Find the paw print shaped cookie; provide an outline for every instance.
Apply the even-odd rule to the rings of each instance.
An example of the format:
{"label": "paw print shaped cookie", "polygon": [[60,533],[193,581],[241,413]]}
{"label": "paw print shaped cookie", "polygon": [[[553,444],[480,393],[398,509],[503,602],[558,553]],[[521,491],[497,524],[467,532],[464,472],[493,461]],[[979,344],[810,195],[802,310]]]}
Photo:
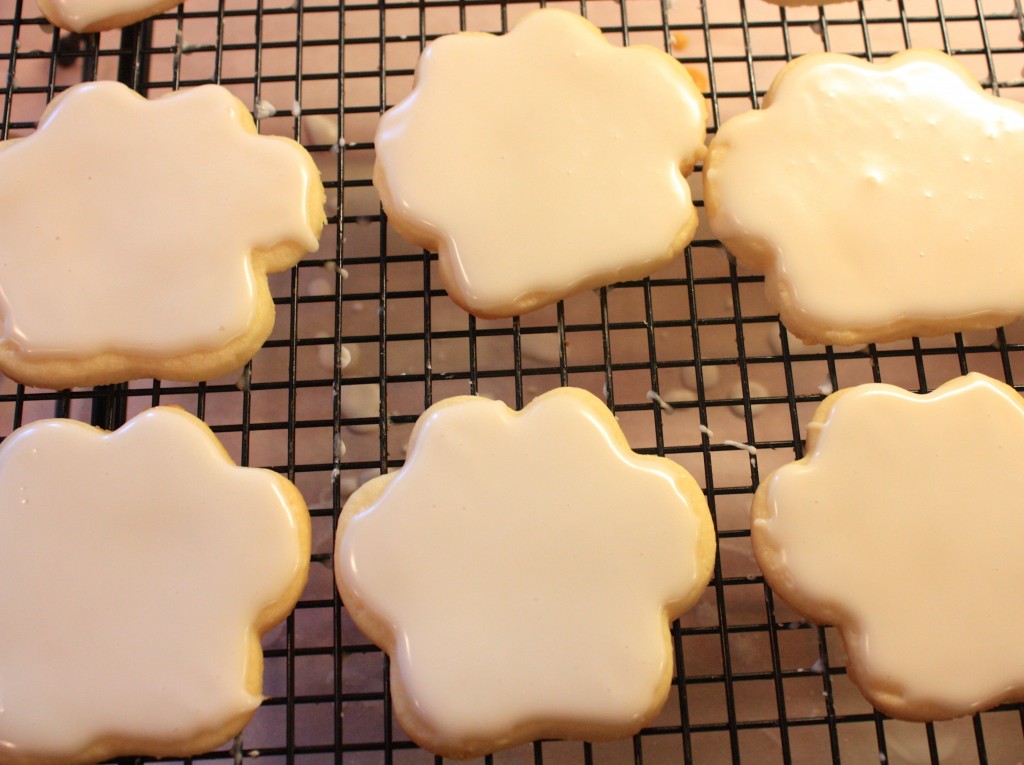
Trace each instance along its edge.
{"label": "paw print shaped cookie", "polygon": [[95,762],[120,755],[185,756],[213,749],[239,732],[263,700],[260,636],[290,612],[305,584],[309,559],[311,521],[296,487],[272,471],[236,467],[206,425],[179,409],[158,406],[139,415],[111,434],[71,420],[42,420],[15,431],[0,448],[0,763],[15,765]]}
{"label": "paw print shaped cookie", "polygon": [[123,27],[158,14],[180,4],[184,0],[37,0],[40,9],[49,21],[60,28],[79,33],[90,33]]}
{"label": "paw print shaped cookie", "polygon": [[542,395],[519,413],[486,398],[456,397],[433,405],[416,423],[404,468],[365,484],[347,501],[340,518],[335,561],[338,584],[346,609],[364,632],[391,655],[391,689],[400,725],[417,743],[441,755],[466,759],[540,737],[603,739],[632,735],[657,713],[666,699],[673,670],[668,623],[696,602],[710,578],[715,554],[714,532],[704,495],[690,475],[670,459],[633,454],[608,408],[587,392],[565,388]]}
{"label": "paw print shaped cookie", "polygon": [[466,32],[441,38],[429,45],[419,61],[413,93],[382,117],[375,140],[377,154],[374,181],[391,224],[409,240],[439,253],[441,278],[452,299],[470,313],[490,318],[518,315],[586,289],[647,275],[677,255],[692,238],[698,220],[684,176],[704,154],[706,106],[686,69],[668,54],[647,46],[616,47],[605,41],[599,30],[577,14],[551,9],[529,13],[505,36]]}
{"label": "paw print shaped cookie", "polygon": [[766,292],[789,330],[808,343],[856,344],[1000,326],[1024,314],[1024,231],[1018,221],[1024,182],[1020,170],[1024,156],[1024,104],[986,94],[969,72],[943,53],[912,49],[877,65],[839,54],[813,54],[796,59],[778,74],[761,109],[727,121],[711,143],[705,169],[705,195],[711,228],[741,263],[766,274]]}
{"label": "paw print shaped cookie", "polygon": [[324,220],[324,191],[312,159],[295,141],[258,135],[246,107],[222,87],[210,85],[148,101],[117,82],[95,82],[73,86],[50,103],[34,135],[0,144],[0,308],[4,327],[0,342],[0,370],[22,383],[54,388],[102,384],[149,376],[188,381],[205,380],[238,369],[255,354],[271,331],[275,313],[265,274],[290,268],[304,253],[315,250]]}
{"label": "paw print shaped cookie", "polygon": [[1024,626],[1024,557],[1020,554],[1024,532],[1024,473],[1024,401],[1012,388],[976,373],[950,381],[926,396],[875,383],[839,391],[823,401],[808,429],[807,456],[772,473],[759,487],[753,503],[752,544],[767,582],[792,606],[814,622],[837,625],[848,653],[848,673],[870,702],[888,715],[911,720],[936,720],[971,714],[1007,701],[1024,701],[1024,658],[1019,645]]}

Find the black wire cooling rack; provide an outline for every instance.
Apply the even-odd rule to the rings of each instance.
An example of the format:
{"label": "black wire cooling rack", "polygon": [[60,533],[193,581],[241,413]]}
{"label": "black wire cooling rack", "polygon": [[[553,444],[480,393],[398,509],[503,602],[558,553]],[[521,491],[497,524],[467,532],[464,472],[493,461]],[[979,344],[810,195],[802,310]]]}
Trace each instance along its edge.
{"label": "black wire cooling rack", "polygon": [[[0,139],[26,134],[54,93],[79,80],[117,79],[150,96],[208,82],[224,83],[257,112],[260,130],[301,139],[317,160],[331,198],[321,250],[272,282],[278,318],[272,339],[237,377],[193,385],[149,381],[55,393],[2,382],[0,416],[4,433],[39,417],[75,417],[112,430],[145,407],[163,402],[182,406],[209,422],[239,462],[272,468],[297,481],[315,516],[311,583],[292,618],[265,638],[267,701],[235,745],[195,759],[369,765],[431,760],[392,723],[386,659],[349,624],[331,581],[332,524],[346,495],[360,482],[401,464],[410,426],[427,405],[449,395],[478,392],[520,407],[543,389],[569,384],[589,388],[612,405],[635,449],[679,460],[706,488],[718,529],[720,553],[712,583],[698,606],[672,628],[677,675],[663,715],[633,740],[608,743],[539,742],[487,758],[489,762],[604,763],[1012,763],[1024,761],[1024,706],[1009,704],[962,721],[929,725],[898,723],[875,713],[851,686],[837,634],[804,623],[767,591],[750,555],[747,509],[760,475],[802,453],[801,432],[818,402],[833,389],[875,379],[923,392],[972,369],[1015,383],[1024,360],[1020,328],[863,348],[807,347],[787,335],[764,302],[760,277],[740,272],[703,227],[683,258],[651,279],[617,285],[510,322],[477,322],[454,307],[439,287],[435,259],[389,232],[371,184],[373,127],[380,112],[408,92],[416,56],[430,39],[462,28],[501,32],[538,2],[405,1],[333,4],[316,0],[193,0],[146,23],[100,35],[65,35],[47,25],[32,0],[0,0]],[[689,67],[712,104],[710,131],[731,115],[757,106],[776,70],[796,55],[821,49],[881,58],[912,44],[951,52],[997,94],[1024,101],[1024,18],[1019,0],[872,0],[785,11],[760,0],[582,0],[553,4],[586,13],[614,42],[645,42],[670,51]],[[756,455],[727,445],[726,440],[755,446]]]}

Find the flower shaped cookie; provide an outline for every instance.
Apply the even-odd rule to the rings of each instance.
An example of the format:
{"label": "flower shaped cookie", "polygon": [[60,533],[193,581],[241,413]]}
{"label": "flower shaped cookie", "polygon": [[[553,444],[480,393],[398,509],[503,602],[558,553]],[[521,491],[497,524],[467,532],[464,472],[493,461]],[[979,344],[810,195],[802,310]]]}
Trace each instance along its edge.
{"label": "flower shaped cookie", "polygon": [[797,59],[778,74],[761,109],[727,121],[712,142],[705,168],[705,195],[711,228],[741,262],[766,274],[767,292],[787,327],[804,341],[838,344],[877,342],[963,330],[996,327],[1024,314],[1024,229],[1019,224],[1020,199],[1024,193],[1024,104],[987,95],[964,68],[944,53],[912,49],[877,65],[839,54],[814,54]]}
{"label": "flower shaped cookie", "polygon": [[606,738],[631,735],[658,712],[666,697],[673,670],[667,623],[697,601],[710,577],[714,558],[714,533],[704,496],[689,474],[671,460],[632,453],[611,413],[593,396],[577,389],[557,389],[536,399],[520,413],[498,402],[472,397],[450,398],[426,410],[413,431],[405,467],[362,486],[348,501],[340,518],[335,570],[345,606],[358,625],[391,655],[392,691],[400,724],[413,739],[441,755],[473,757],[537,737]]}
{"label": "flower shaped cookie", "polygon": [[87,763],[129,753],[180,757],[214,748],[240,731],[261,702],[262,660],[259,636],[291,611],[306,581],[310,542],[309,516],[298,490],[275,472],[235,467],[207,427],[180,409],[161,407],[143,413],[110,434],[70,420],[39,421],[14,432],[0,449],[0,763]]}
{"label": "flower shaped cookie", "polygon": [[117,82],[96,82],[74,86],[50,103],[34,135],[0,144],[0,310],[4,328],[0,341],[0,369],[18,381],[48,387],[86,386],[147,376],[196,381],[231,372],[253,356],[270,332],[275,314],[265,274],[289,268],[307,251],[315,250],[323,221],[323,188],[311,158],[297,143],[283,138],[258,136],[245,106],[220,86],[206,86],[147,101]]}
{"label": "flower shaped cookie", "polygon": [[607,43],[598,29],[578,15],[558,10],[540,10],[527,15],[504,37],[469,32],[443,37],[428,46],[419,62],[413,94],[382,116],[376,138],[377,160],[374,181],[393,226],[409,240],[439,252],[441,277],[454,302],[482,318],[516,315],[589,288],[648,275],[684,249],[698,222],[684,175],[703,156],[706,112],[703,98],[685,69],[666,53],[646,46],[616,47]]}
{"label": "flower shaped cookie", "polygon": [[912,720],[935,720],[974,713],[1004,701],[1024,699],[1024,655],[1019,644],[1024,627],[1024,556],[1020,555],[1024,531],[1024,473],[1024,401],[1012,388],[981,375],[971,374],[947,383],[928,395],[916,395],[888,385],[874,384],[838,391],[823,402],[808,429],[808,457],[777,470],[762,483],[754,498],[752,542],[767,581],[788,603],[815,622],[837,625],[849,655],[848,672],[872,704],[889,715]]}
{"label": "flower shaped cookie", "polygon": [[88,33],[123,27],[158,14],[179,4],[184,0],[37,0],[40,9],[49,21],[56,26],[78,33]]}

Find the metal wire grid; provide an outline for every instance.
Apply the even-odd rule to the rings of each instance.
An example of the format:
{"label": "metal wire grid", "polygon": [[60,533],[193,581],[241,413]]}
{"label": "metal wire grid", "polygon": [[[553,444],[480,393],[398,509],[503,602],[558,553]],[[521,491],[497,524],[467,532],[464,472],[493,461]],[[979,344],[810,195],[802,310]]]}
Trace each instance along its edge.
{"label": "metal wire grid", "polygon": [[[208,421],[242,463],[272,467],[295,480],[311,502],[316,538],[310,588],[283,630],[267,638],[267,703],[235,747],[195,758],[371,763],[432,759],[409,743],[392,721],[386,659],[348,624],[330,581],[330,531],[350,480],[401,465],[401,444],[420,410],[448,394],[494,391],[519,407],[540,390],[571,383],[604,393],[640,452],[672,456],[705,484],[722,548],[708,596],[672,631],[677,674],[666,713],[632,741],[615,744],[539,743],[487,758],[488,762],[797,762],[1009,762],[1024,759],[1024,706],[1008,704],[958,725],[951,750],[947,724],[893,727],[852,691],[834,631],[808,626],[776,601],[742,551],[749,546],[744,512],[761,473],[802,453],[801,427],[827,390],[871,379],[926,390],[973,368],[1013,382],[1021,373],[1024,346],[1007,330],[982,340],[962,336],[853,350],[795,346],[763,303],[760,277],[740,273],[711,238],[697,238],[680,263],[651,279],[600,290],[593,305],[571,300],[539,315],[505,323],[479,322],[451,310],[437,280],[435,257],[409,247],[386,228],[367,173],[375,117],[408,87],[412,54],[452,27],[506,31],[513,18],[536,3],[422,2],[272,4],[271,0],[198,0],[123,32],[70,38],[48,29],[29,0],[4,0],[0,7],[1,139],[24,133],[56,91],[79,79],[116,78],[149,95],[216,80],[251,103],[293,95],[298,115],[337,118],[342,146],[307,142],[345,213],[331,215],[321,252],[272,283],[279,321],[271,340],[239,378],[187,386],[150,381],[55,393],[6,384],[0,391],[5,431],[42,416],[75,417],[111,429],[145,406],[176,402]],[[933,0],[859,3],[823,9],[775,10],[756,0],[709,0],[670,10],[660,3],[585,1],[558,4],[593,16],[613,39],[672,47],[684,34],[690,41],[677,57],[706,74],[714,128],[731,112],[757,106],[775,70],[791,57],[815,48],[844,50],[872,59],[921,40],[982,66],[988,87],[1003,95],[1024,89],[1020,71],[1024,17],[1019,2]],[[345,388],[374,385],[381,394],[377,417],[342,410]],[[285,111],[260,126],[302,138],[302,119]],[[376,362],[369,370],[340,372],[344,344]],[[372,428],[370,451],[347,449],[353,428]],[[758,448],[754,459],[721,443],[722,432]],[[662,392],[676,408],[671,416],[643,394]],[[689,376],[695,396],[672,395],[679,375]],[[897,29],[897,45],[878,45],[875,36],[884,28]],[[1015,44],[992,43],[995,28],[1015,30]],[[553,354],[531,357],[531,344],[548,341]],[[330,290],[308,290],[310,283],[327,278]]]}

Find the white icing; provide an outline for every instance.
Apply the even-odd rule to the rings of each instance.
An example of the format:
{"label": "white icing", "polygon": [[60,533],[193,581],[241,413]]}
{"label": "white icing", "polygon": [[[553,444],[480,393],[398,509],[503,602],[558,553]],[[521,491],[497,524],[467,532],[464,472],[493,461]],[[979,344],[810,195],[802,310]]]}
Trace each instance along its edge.
{"label": "white icing", "polygon": [[656,403],[658,407],[666,413],[670,414],[674,412],[674,407],[659,394],[652,390],[646,392],[646,398],[653,403]]}
{"label": "white icing", "polygon": [[756,455],[758,449],[753,445],[730,439],[724,439],[721,444],[737,449],[746,451],[751,455]]}
{"label": "white icing", "polygon": [[521,413],[480,397],[457,397],[430,408],[417,423],[406,462],[374,503],[350,519],[339,537],[335,559],[338,578],[395,630],[393,663],[419,717],[443,739],[506,745],[511,730],[540,722],[597,726],[637,726],[665,699],[663,681],[671,667],[666,615],[695,600],[710,575],[710,536],[701,557],[697,541],[711,529],[706,506],[694,483],[700,506],[694,506],[678,482],[681,469],[663,458],[639,457],[626,448],[608,410],[593,396],[574,389],[557,389],[536,399]]}
{"label": "white icing", "polygon": [[237,123],[242,104],[220,86],[205,86],[148,102],[117,82],[96,82],[73,86],[50,105],[34,135],[0,145],[0,288],[4,342],[27,354],[82,357],[104,352],[163,357],[220,348],[246,331],[257,302],[251,251],[290,242],[315,251],[318,241],[310,227],[309,188],[318,181],[302,148],[292,142],[249,134]]}
{"label": "white icing", "polygon": [[1011,388],[974,373],[945,384],[924,397],[887,385],[869,384],[839,392],[822,423],[809,427],[809,456],[772,474],[758,492],[767,501],[763,516],[755,520],[752,531],[755,548],[766,545],[778,559],[780,570],[768,581],[804,604],[803,611],[818,621],[842,620],[840,627],[858,677],[879,691],[875,704],[893,697],[931,708],[941,717],[973,713],[1003,698],[1021,699],[1024,682],[1024,657],[1019,646],[1024,628],[1024,558],[1021,554],[1024,520],[1020,499],[1024,494],[1024,402]]}
{"label": "white icing", "polygon": [[[102,739],[173,742],[208,732],[257,707],[262,699],[245,688],[253,628],[262,610],[282,598],[309,561],[301,559],[302,533],[285,503],[277,476],[233,465],[209,429],[182,410],[163,407],[144,412],[112,434],[69,420],[38,421],[13,433],[0,448],[0,747],[15,757],[68,759]],[[143,754],[129,745],[121,754]]]}
{"label": "white icing", "polygon": [[[717,201],[709,221],[719,239],[762,241],[777,260],[778,283],[795,307],[782,317],[804,336],[817,326],[826,331],[862,330],[884,335],[894,321],[931,322],[965,321],[983,313],[1024,314],[1024,230],[1018,222],[1022,192],[1020,158],[1024,152],[1024,105],[984,94],[967,72],[941,53],[909,50],[878,66],[835,53],[801,58],[776,77],[766,109],[741,115],[725,124],[713,141],[706,171],[708,197]],[[750,266],[766,269],[767,263],[734,247],[737,258],[750,257]]]}
{"label": "white icing", "polygon": [[503,38],[473,32],[442,37],[423,51],[413,94],[382,116],[376,137],[377,160],[385,175],[393,212],[440,239],[443,276],[467,309],[486,316],[512,315],[511,303],[540,295],[564,295],[617,280],[619,274],[655,269],[683,247],[679,237],[696,221],[688,187],[679,169],[703,154],[705,106],[690,77],[669,55],[649,47],[613,47],[583,18],[561,10],[542,10],[527,15]]}
{"label": "white icing", "polygon": [[276,115],[278,111],[276,107],[269,101],[264,99],[257,99],[254,103],[253,112],[254,116],[259,119],[264,119],[272,117]]}

